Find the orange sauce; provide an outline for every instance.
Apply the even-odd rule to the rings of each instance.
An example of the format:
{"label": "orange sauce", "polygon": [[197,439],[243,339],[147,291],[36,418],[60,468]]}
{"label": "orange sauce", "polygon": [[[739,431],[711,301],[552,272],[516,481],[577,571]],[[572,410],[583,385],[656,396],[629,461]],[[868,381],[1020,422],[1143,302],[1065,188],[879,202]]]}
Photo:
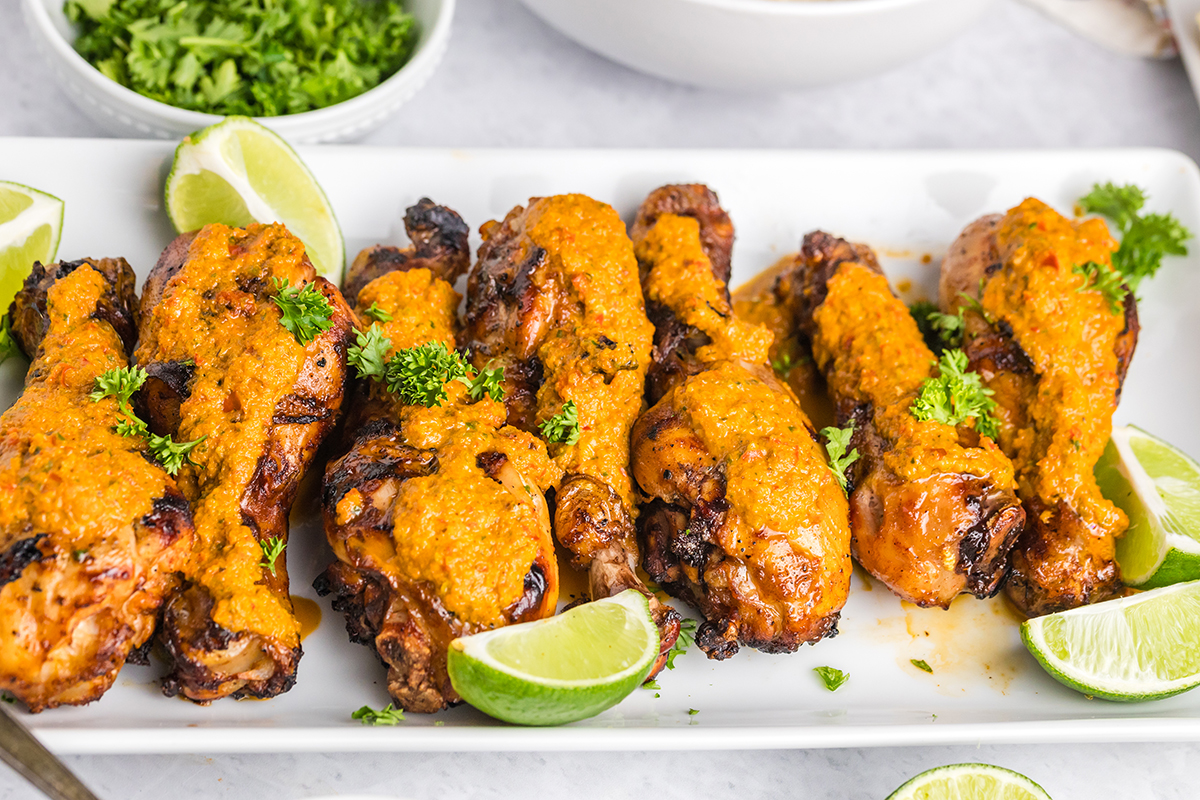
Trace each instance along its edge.
{"label": "orange sauce", "polygon": [[322,619],[322,612],[320,606],[313,600],[293,594],[291,598],[294,613],[299,623],[301,642],[319,627]]}

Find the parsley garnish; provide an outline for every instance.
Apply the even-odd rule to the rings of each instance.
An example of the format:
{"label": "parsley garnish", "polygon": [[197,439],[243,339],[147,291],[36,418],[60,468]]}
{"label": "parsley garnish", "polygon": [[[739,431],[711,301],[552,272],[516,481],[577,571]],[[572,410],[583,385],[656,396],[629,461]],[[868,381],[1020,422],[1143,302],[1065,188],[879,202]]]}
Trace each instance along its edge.
{"label": "parsley garnish", "polygon": [[538,425],[543,437],[549,442],[573,445],[578,442],[580,434],[577,411],[577,407],[574,401],[568,400],[563,405],[560,413],[544,421]]}
{"label": "parsley garnish", "polygon": [[847,453],[847,449],[854,431],[854,422],[852,418],[846,428],[826,427],[820,432],[826,439],[825,447],[829,458],[829,466],[843,491],[848,490],[848,478],[845,471],[860,457],[856,448]]}
{"label": "parsley garnish", "polygon": [[1076,265],[1073,269],[1073,273],[1084,277],[1084,283],[1075,290],[1081,292],[1093,289],[1100,292],[1108,302],[1113,315],[1122,313],[1126,292],[1125,287],[1119,274],[1115,270],[1104,266],[1093,261],[1080,265]]}
{"label": "parsley garnish", "polygon": [[495,368],[485,368],[469,381],[464,381],[468,387],[471,399],[477,401],[486,393],[491,400],[502,401],[505,395],[505,391],[503,387],[504,373],[503,366]]}
{"label": "parsley garnish", "polygon": [[673,670],[675,668],[674,663],[675,658],[685,653],[694,642],[697,625],[697,621],[690,618],[685,618],[681,623],[679,633],[676,641],[668,653],[667,660],[665,665],[667,669]]}
{"label": "parsley garnish", "polygon": [[7,313],[0,316],[0,363],[2,363],[17,352],[18,348],[16,342],[11,333],[11,322]]}
{"label": "parsley garnish", "polygon": [[107,397],[112,396],[116,398],[120,409],[125,412],[129,407],[129,401],[134,393],[143,385],[148,376],[145,370],[135,366],[117,369],[111,369],[102,374],[95,379],[96,388],[89,396],[92,401],[99,401]]}
{"label": "parsley garnish", "polygon": [[73,47],[105,76],[145,96],[180,108],[224,115],[273,116],[303,112],[331,105],[361,94],[396,72],[410,57],[419,34],[413,18],[397,0],[212,0],[182,3],[165,0],[67,0],[65,9],[68,19],[80,29]]}
{"label": "parsley garnish", "polygon": [[282,314],[280,322],[295,338],[300,345],[307,345],[320,333],[330,329],[333,324],[332,320],[333,310],[325,296],[319,291],[315,283],[308,283],[301,287],[291,287],[287,279],[272,278],[272,284],[278,292],[272,299],[280,309]]}
{"label": "parsley garnish", "polygon": [[364,315],[378,322],[386,323],[392,321],[394,316],[379,306],[377,302],[372,302],[371,306],[367,309],[363,311]]}
{"label": "parsley garnish", "polygon": [[1160,267],[1164,255],[1187,255],[1188,251],[1185,242],[1193,235],[1171,214],[1150,213],[1143,215],[1139,213],[1148,197],[1143,190],[1132,184],[1121,186],[1108,182],[1103,185],[1095,184],[1091,192],[1079,201],[1085,211],[1107,217],[1113,221],[1122,234],[1120,246],[1112,258],[1113,267],[1131,289],[1136,290],[1142,279],[1153,276]]}
{"label": "parsley garnish", "polygon": [[946,350],[939,363],[940,376],[928,378],[922,386],[920,393],[909,409],[918,421],[932,421],[955,426],[974,418],[976,431],[994,439],[998,435],[997,424],[990,412],[997,406],[991,398],[992,390],[984,387],[978,374],[967,370],[968,358],[962,350]]}
{"label": "parsley garnish", "polygon": [[911,659],[910,662],[917,668],[932,675],[933,669],[926,661],[919,659]]}
{"label": "parsley garnish", "polygon": [[356,369],[358,376],[362,378],[369,377],[381,382],[386,378],[387,364],[386,354],[392,347],[390,339],[384,336],[381,328],[374,324],[365,332],[356,330],[356,344],[348,348],[347,355],[348,363]]}
{"label": "parsley garnish", "polygon": [[849,674],[835,668],[826,666],[813,667],[813,671],[818,674],[825,686],[830,692],[835,691],[839,688],[848,680]]}
{"label": "parsley garnish", "polygon": [[185,460],[192,464],[190,453],[201,443],[205,440],[206,435],[190,442],[176,443],[169,437],[149,434],[149,449],[169,475],[175,475],[182,466]]}
{"label": "parsley garnish", "polygon": [[466,362],[458,351],[450,350],[442,341],[436,341],[399,351],[387,362],[386,377],[389,391],[399,394],[405,403],[430,407],[438,406],[448,397],[444,385],[451,380],[462,379],[470,386],[469,380],[465,380],[468,370]]}
{"label": "parsley garnish", "polygon": [[268,569],[274,577],[276,573],[276,562],[278,558],[283,552],[286,546],[286,543],[281,536],[273,536],[266,540],[260,540],[259,545],[263,554],[263,558],[259,565],[264,569]]}
{"label": "parsley garnish", "polygon": [[378,712],[365,705],[351,714],[351,718],[359,721],[366,725],[388,725],[393,726],[404,720],[404,715],[402,711],[394,708],[391,702]]}
{"label": "parsley garnish", "polygon": [[957,314],[945,314],[939,311],[936,305],[928,301],[917,301],[908,308],[916,322],[926,343],[939,357],[946,348],[956,348],[961,346],[965,325],[964,317],[965,309],[961,307]]}
{"label": "parsley garnish", "polygon": [[151,434],[146,423],[137,416],[130,405],[131,396],[146,382],[147,374],[145,370],[135,366],[117,369],[110,369],[96,378],[96,389],[88,395],[94,403],[110,396],[115,397],[121,416],[114,427],[115,432],[124,437],[148,437],[148,448],[169,475],[175,475],[185,460],[190,461],[190,454],[206,437],[184,443],[176,443],[169,437]]}

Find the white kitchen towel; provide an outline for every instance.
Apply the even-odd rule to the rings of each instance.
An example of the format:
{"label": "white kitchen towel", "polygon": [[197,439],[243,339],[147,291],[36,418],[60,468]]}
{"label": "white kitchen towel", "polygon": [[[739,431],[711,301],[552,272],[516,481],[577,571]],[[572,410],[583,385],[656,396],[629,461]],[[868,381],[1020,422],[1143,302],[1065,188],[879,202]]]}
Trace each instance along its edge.
{"label": "white kitchen towel", "polygon": [[1024,0],[1084,36],[1118,52],[1150,58],[1168,58],[1177,54],[1163,0]]}

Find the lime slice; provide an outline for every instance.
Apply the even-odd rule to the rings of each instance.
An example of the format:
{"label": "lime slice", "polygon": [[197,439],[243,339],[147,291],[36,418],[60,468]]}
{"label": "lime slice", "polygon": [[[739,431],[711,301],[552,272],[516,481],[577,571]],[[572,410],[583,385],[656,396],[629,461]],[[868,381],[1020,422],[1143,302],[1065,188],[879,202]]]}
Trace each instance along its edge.
{"label": "lime slice", "polygon": [[276,134],[247,117],[234,116],[186,137],[177,149],[165,189],[167,212],[177,232],[193,231],[213,222],[239,227],[255,222],[280,222],[303,241],[318,274],[338,283],[345,263],[344,240],[332,208],[319,184],[292,148]]}
{"label": "lime slice", "polygon": [[1129,516],[1130,527],[1117,542],[1116,554],[1125,583],[1142,588],[1153,588],[1200,579],[1200,464],[1178,449],[1141,429],[1130,426],[1114,428],[1111,439],[1094,472],[1102,493]]}
{"label": "lime slice", "polygon": [[1188,582],[1148,591],[1126,597],[1028,620],[1021,625],[1022,640],[1048,673],[1066,685],[1088,695],[1118,701],[1138,701],[1158,699],[1184,692],[1200,684],[1200,582]]}
{"label": "lime slice", "polygon": [[30,272],[35,261],[51,263],[57,252],[62,226],[64,211],[64,202],[53,196],[20,184],[0,181],[0,314],[4,314]]}
{"label": "lime slice", "polygon": [[454,689],[469,703],[497,719],[524,725],[556,725],[591,717],[617,704],[645,680],[659,652],[659,637],[645,597],[635,590],[626,590],[618,595],[578,606],[550,619],[516,625],[453,640],[448,651],[448,671]]}
{"label": "lime slice", "polygon": [[966,763],[939,767],[922,773],[905,783],[889,796],[886,800],[1051,800],[1048,794],[1037,784],[1025,776],[1010,770],[986,764],[974,763]]}

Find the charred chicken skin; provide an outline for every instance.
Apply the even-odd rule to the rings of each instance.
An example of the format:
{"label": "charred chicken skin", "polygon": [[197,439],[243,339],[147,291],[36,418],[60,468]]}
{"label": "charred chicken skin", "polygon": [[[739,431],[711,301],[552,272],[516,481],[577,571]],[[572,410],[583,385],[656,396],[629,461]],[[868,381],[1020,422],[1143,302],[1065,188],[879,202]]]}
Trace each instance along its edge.
{"label": "charred chicken skin", "polygon": [[565,474],[555,493],[554,533],[578,569],[588,571],[591,599],[604,598],[633,587],[647,595],[661,632],[662,654],[654,671],[660,669],[679,631],[680,616],[649,593],[634,571],[640,559],[635,527],[636,504],[629,468],[629,432],[642,409],[644,380],[649,362],[653,329],[646,317],[632,245],[617,213],[609,206],[580,194],[531,199],[527,207],[515,207],[502,222],[491,221],[482,227],[483,242],[467,285],[466,342],[476,368],[503,366],[509,424],[533,433],[572,403],[578,420],[578,440],[550,443],[550,455]]}
{"label": "charred chicken skin", "polygon": [[1025,518],[1014,492],[1013,466],[992,440],[977,433],[968,423],[957,427],[931,420],[919,421],[910,410],[925,381],[934,375],[936,362],[904,304],[895,296],[870,249],[820,232],[806,235],[792,270],[781,275],[775,290],[781,302],[788,306],[811,347],[814,360],[827,379],[839,426],[854,425],[851,443],[861,456],[849,469],[850,515],[854,555],[860,564],[900,597],[921,606],[947,607],[960,592],[986,598],[998,591],[1007,572],[1011,549]]}
{"label": "charred chicken skin", "polygon": [[[300,654],[300,629],[289,596],[286,551],[289,512],[301,479],[319,445],[338,420],[347,376],[346,354],[353,316],[335,286],[316,275],[300,241],[280,225],[251,225],[243,230],[212,224],[175,240],[164,252],[147,280],[141,307],[142,327],[134,358],[148,373],[145,396],[151,429],[180,441],[202,440],[179,473],[179,486],[192,505],[198,541],[187,571],[188,584],[169,601],[164,613],[161,636],[172,665],[163,690],[201,703],[227,696],[272,697],[292,687]],[[294,289],[312,283],[329,308],[328,326],[304,344],[282,324],[282,280]]]}
{"label": "charred chicken skin", "polygon": [[1122,588],[1114,551],[1115,539],[1128,527],[1125,515],[1101,495],[1092,471],[1111,434],[1111,420],[1139,331],[1135,296],[1126,288],[1123,302],[1115,303],[1099,291],[1087,288],[1091,279],[1079,274],[1084,264],[1111,271],[1111,254],[1117,248],[1103,220],[1070,221],[1037,199],[1028,199],[1004,215],[987,216],[970,225],[954,244],[941,269],[940,304],[949,312],[964,310],[965,329],[963,349],[998,403],[999,445],[1013,459],[1019,493],[1027,512],[1027,526],[1015,549],[1007,593],[1025,614],[1039,616],[1110,598]]}
{"label": "charred chicken skin", "polygon": [[[436,406],[407,405],[378,382],[359,379],[351,418],[361,420],[348,453],[327,466],[323,493],[325,532],[338,560],[315,583],[320,594],[335,593],[334,608],[346,613],[352,639],[372,646],[388,668],[388,689],[398,706],[406,711],[433,712],[460,701],[446,672],[446,650],[454,638],[513,623],[532,621],[554,614],[558,595],[558,573],[544,492],[562,476],[538,438],[505,424],[505,405],[486,396],[474,402],[460,381],[446,383],[446,398]],[[460,298],[451,284],[468,266],[467,228],[454,212],[423,200],[405,216],[412,237],[415,222],[433,219],[441,229],[433,237],[450,244],[421,258],[393,249],[374,248],[359,255],[347,279],[354,286],[361,274],[376,275],[358,294],[356,307],[362,321],[371,307],[392,319],[376,323],[395,351],[439,341],[452,351],[456,345],[456,311]]]}
{"label": "charred chicken skin", "polygon": [[696,641],[711,659],[728,658],[743,644],[771,652],[789,652],[836,632],[837,619],[848,596],[851,568],[847,501],[797,400],[766,363],[773,335],[765,328],[738,320],[733,314],[726,284],[734,230],[715,195],[704,186],[665,186],[652,193],[640,209],[632,234],[649,312],[657,328],[648,382],[655,405],[638,420],[632,432],[634,475],[643,492],[654,498],[641,517],[647,573],[669,592],[702,609],[706,621],[698,629]]}
{"label": "charred chicken skin", "polygon": [[123,259],[87,260],[47,265],[36,264],[11,307],[14,337],[32,360],[21,399],[0,418],[0,620],[0,686],[25,702],[32,711],[96,700],[112,685],[125,660],[137,660],[154,632],[160,606],[179,583],[178,575],[191,553],[194,534],[188,505],[172,478],[150,457],[143,436],[124,437],[113,429],[121,418],[115,396],[92,400],[99,375],[128,366],[128,351],[135,339],[137,313],[133,271]]}

